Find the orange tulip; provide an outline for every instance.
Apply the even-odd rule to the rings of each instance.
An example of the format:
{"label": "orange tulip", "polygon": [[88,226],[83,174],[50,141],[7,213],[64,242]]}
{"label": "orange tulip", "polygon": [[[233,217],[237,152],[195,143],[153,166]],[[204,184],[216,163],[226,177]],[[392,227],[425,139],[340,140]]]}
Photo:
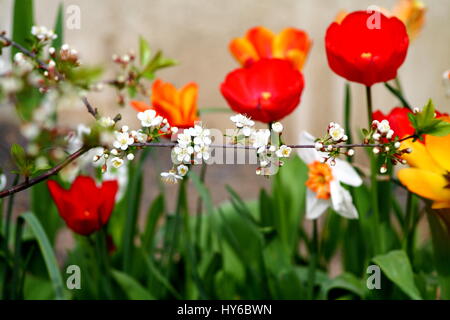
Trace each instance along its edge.
{"label": "orange tulip", "polygon": [[302,30],[291,28],[283,29],[280,33],[276,34],[266,28],[259,26],[248,30],[245,37],[237,38],[233,39],[229,44],[229,48],[233,56],[244,66],[264,58],[277,58],[290,61],[296,69],[301,70],[305,62],[312,43],[307,34]]}
{"label": "orange tulip", "polygon": [[155,110],[158,114],[167,119],[171,126],[181,128],[186,128],[193,127],[198,118],[197,111],[198,85],[192,81],[178,90],[173,84],[158,79],[153,83],[151,101],[151,107],[142,101],[131,101],[131,105],[138,111],[141,112],[150,109]]}

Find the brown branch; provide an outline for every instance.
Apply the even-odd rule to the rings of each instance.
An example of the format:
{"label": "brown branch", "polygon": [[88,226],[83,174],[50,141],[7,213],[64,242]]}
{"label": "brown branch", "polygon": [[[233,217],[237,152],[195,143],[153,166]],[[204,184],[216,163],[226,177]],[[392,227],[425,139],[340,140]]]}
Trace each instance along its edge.
{"label": "brown branch", "polygon": [[68,156],[65,160],[56,166],[51,169],[47,171],[43,174],[35,178],[29,179],[22,183],[0,192],[0,198],[3,198],[24,190],[29,188],[34,185],[43,181],[44,181],[57,173],[73,161],[89,150],[89,148],[83,147],[78,150],[72,154]]}
{"label": "brown branch", "polygon": [[[5,32],[3,31],[4,32],[0,32],[0,39],[3,39],[8,44],[14,47],[20,51],[24,54],[33,59],[39,66],[41,68],[47,71],[49,71],[49,65],[38,58],[36,54],[33,52],[27,49],[18,43],[9,38],[5,36]],[[82,97],[81,99],[84,104],[86,107],[87,111],[91,114],[96,118],[98,113],[97,109],[92,107],[92,106],[89,102],[86,97]],[[54,70],[55,74],[59,79],[63,79],[64,77],[56,70]]]}
{"label": "brown branch", "polygon": [[[178,144],[175,142],[171,142],[155,143],[149,142],[147,143],[137,143],[130,145],[136,147],[174,147]],[[343,148],[376,147],[382,147],[386,144],[339,144],[337,145],[330,145],[334,148],[340,149]],[[257,148],[250,146],[246,145],[228,144],[221,145],[215,144],[211,144],[209,148],[224,148],[241,149],[256,150]],[[315,145],[285,145],[289,148],[296,149],[315,148]]]}

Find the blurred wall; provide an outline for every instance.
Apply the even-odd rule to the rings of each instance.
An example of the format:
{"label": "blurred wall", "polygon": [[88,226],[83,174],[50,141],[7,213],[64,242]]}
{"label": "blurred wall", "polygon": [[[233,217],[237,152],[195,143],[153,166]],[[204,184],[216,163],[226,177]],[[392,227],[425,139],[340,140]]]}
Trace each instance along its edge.
{"label": "blurred wall", "polygon": [[[283,121],[287,128],[287,141],[294,143],[299,131],[305,129],[317,135],[322,134],[329,121],[341,121],[344,81],[330,70],[327,64],[323,42],[325,30],[340,9],[352,10],[364,9],[373,4],[388,8],[392,7],[396,0],[335,0],[227,0],[131,0],[127,1],[115,0],[90,1],[86,0],[63,0],[64,6],[77,5],[81,10],[81,30],[66,30],[65,41],[80,51],[82,60],[86,64],[100,64],[111,68],[111,54],[124,53],[129,49],[136,49],[139,34],[147,38],[154,49],[161,48],[167,56],[178,59],[180,66],[161,71],[157,76],[175,83],[179,86],[188,81],[197,81],[200,86],[200,106],[205,107],[227,106],[218,89],[225,75],[238,65],[228,53],[227,45],[230,39],[244,34],[247,29],[256,25],[263,25],[277,32],[287,26],[305,29],[315,41],[304,71],[306,86],[300,107],[293,114]],[[424,0],[428,7],[426,26],[419,38],[411,45],[406,62],[399,71],[408,99],[416,106],[422,106],[431,96],[441,110],[450,112],[450,102],[445,96],[441,78],[442,73],[450,67],[450,0]],[[35,2],[37,24],[52,26],[59,0],[40,0]],[[366,118],[364,92],[362,85],[352,84],[354,107],[353,119],[363,126]],[[374,86],[374,107],[387,110],[396,105],[396,100],[387,93],[383,85]],[[111,90],[90,96],[91,101],[102,110],[110,109],[112,115],[115,111],[115,97]],[[9,30],[12,7],[12,0],[0,0],[0,29]],[[229,126],[228,115],[215,114],[205,117],[208,126],[222,128]],[[123,112],[126,121],[134,121],[135,113],[128,108]],[[80,118],[89,119],[79,105],[75,113]],[[74,124],[73,110],[67,118]],[[2,109],[2,117],[7,116]]]}

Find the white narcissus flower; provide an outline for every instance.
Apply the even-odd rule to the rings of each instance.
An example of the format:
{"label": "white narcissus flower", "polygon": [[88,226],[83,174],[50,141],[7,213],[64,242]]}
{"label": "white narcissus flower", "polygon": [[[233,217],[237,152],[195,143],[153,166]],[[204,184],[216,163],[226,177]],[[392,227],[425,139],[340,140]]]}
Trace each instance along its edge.
{"label": "white narcissus flower", "polygon": [[161,116],[157,116],[156,111],[152,109],[149,109],[144,111],[137,114],[137,118],[141,121],[141,125],[144,127],[150,127],[159,126],[162,122],[163,118]]}
{"label": "white narcissus flower", "polygon": [[280,158],[288,158],[290,156],[292,149],[289,147],[285,145],[282,145],[276,152],[276,156]]}
{"label": "white narcissus flower", "polygon": [[339,141],[343,139],[345,135],[345,131],[339,124],[335,123],[330,123],[329,129],[328,132],[331,137],[333,141]]}
{"label": "white narcissus flower", "polygon": [[182,178],[183,177],[188,173],[189,169],[186,165],[179,165],[177,168],[178,176],[179,174]]}
{"label": "white narcissus flower", "polygon": [[[339,214],[345,218],[354,219],[358,219],[358,213],[353,204],[352,198],[350,194],[341,184],[342,183],[356,187],[362,185],[362,180],[352,166],[343,160],[337,159],[334,166],[330,166],[326,163],[321,162],[325,154],[312,148],[298,149],[298,154],[309,167],[309,177],[307,182],[306,217],[309,219],[316,219],[320,216],[330,207]],[[315,138],[307,132],[300,133],[300,144],[314,144]]]}
{"label": "white narcissus flower", "polygon": [[283,130],[283,126],[280,122],[276,122],[274,123],[273,123],[271,127],[273,131],[277,133],[281,133]]}
{"label": "white narcissus flower", "polygon": [[0,190],[1,192],[4,188],[5,189],[7,183],[7,179],[5,174],[0,174]]}
{"label": "white narcissus flower", "polygon": [[126,132],[116,132],[115,135],[116,135],[116,139],[113,144],[114,148],[124,150],[128,149],[128,146],[134,143],[134,139]]}
{"label": "white narcissus flower", "polygon": [[261,153],[261,152],[265,151],[266,147],[268,144],[270,136],[271,135],[270,130],[266,129],[260,129],[262,130],[254,131],[252,134],[251,138],[253,145],[253,147],[257,149],[257,153]]}
{"label": "white narcissus flower", "polygon": [[160,174],[164,182],[168,183],[175,184],[179,181],[177,180],[182,180],[182,176],[178,175],[174,170],[170,170],[169,172],[163,172]]}

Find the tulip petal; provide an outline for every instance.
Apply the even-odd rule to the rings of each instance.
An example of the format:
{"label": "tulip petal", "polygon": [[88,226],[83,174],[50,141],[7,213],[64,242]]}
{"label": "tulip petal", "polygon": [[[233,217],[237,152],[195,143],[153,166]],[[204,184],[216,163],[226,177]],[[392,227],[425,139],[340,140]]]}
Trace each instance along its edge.
{"label": "tulip petal", "polygon": [[131,105],[136,111],[141,112],[142,112],[146,110],[151,109],[151,106],[150,106],[145,103],[140,101],[136,101],[134,100],[130,102]]}
{"label": "tulip petal", "polygon": [[[450,172],[450,135],[445,136],[441,137],[435,136],[430,136],[429,134],[426,138],[425,146],[427,150],[431,155],[435,162],[437,162],[441,167]],[[440,119],[450,122],[450,117],[444,117]]]}
{"label": "tulip petal", "polygon": [[269,29],[259,26],[251,29],[247,31],[246,37],[252,44],[258,54],[259,58],[272,58],[272,43],[274,38],[274,34]]}
{"label": "tulip petal", "polygon": [[320,217],[325,211],[326,209],[330,207],[330,201],[328,200],[320,199],[316,197],[316,193],[315,193],[311,190],[308,187],[306,197],[306,218],[309,219],[316,219]]}
{"label": "tulip petal", "polygon": [[305,61],[311,45],[311,41],[309,39],[307,34],[302,30],[297,29],[293,28],[286,28],[276,35],[273,41],[273,57],[278,58],[288,58],[293,64],[297,69],[301,69]]}
{"label": "tulip petal", "polygon": [[406,160],[411,167],[432,171],[436,173],[443,173],[443,169],[439,165],[431,156],[424,145],[418,141],[414,142],[410,139],[403,141],[401,145],[401,149],[409,148],[413,151],[409,153],[402,154],[402,158]]}
{"label": "tulip petal", "polygon": [[446,202],[450,201],[450,189],[446,188],[448,182],[443,175],[430,171],[414,168],[405,168],[398,171],[398,177],[402,184],[406,186],[408,190],[421,196],[425,198],[440,202]]}
{"label": "tulip petal", "polygon": [[180,107],[182,116],[185,122],[192,122],[192,126],[194,121],[197,117],[197,106],[198,90],[198,86],[195,82],[191,82],[182,87],[180,95],[181,103]]}
{"label": "tulip petal", "polygon": [[229,45],[229,49],[232,54],[239,63],[244,66],[249,62],[253,62],[258,60],[259,58],[258,54],[252,44],[248,39],[244,38],[236,38],[231,41]]}

